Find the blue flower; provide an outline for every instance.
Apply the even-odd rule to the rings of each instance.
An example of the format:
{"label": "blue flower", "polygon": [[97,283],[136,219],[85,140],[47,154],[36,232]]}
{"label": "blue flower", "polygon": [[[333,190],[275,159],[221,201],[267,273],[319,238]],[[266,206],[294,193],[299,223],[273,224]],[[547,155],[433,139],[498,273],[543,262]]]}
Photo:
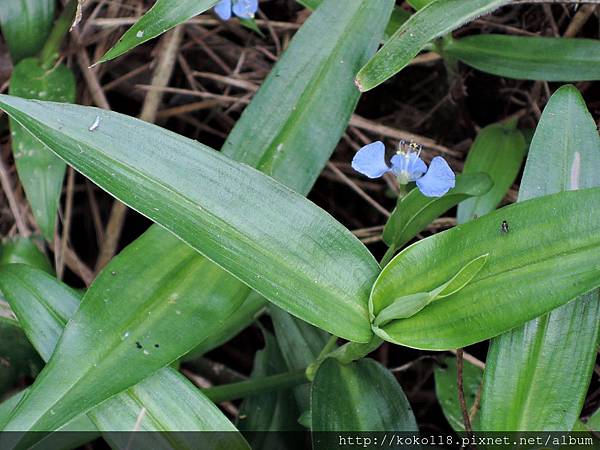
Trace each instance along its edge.
{"label": "blue flower", "polygon": [[444,159],[438,156],[433,158],[428,169],[420,155],[421,147],[413,143],[407,145],[401,140],[397,153],[391,158],[391,168],[385,161],[385,146],[380,140],[362,147],[353,158],[352,165],[354,169],[370,178],[378,178],[389,172],[394,173],[399,183],[405,185],[414,181],[422,194],[428,197],[441,197],[455,186],[455,174]]}
{"label": "blue flower", "polygon": [[214,6],[214,12],[223,20],[229,20],[233,14],[242,19],[252,19],[258,9],[258,0],[222,0]]}

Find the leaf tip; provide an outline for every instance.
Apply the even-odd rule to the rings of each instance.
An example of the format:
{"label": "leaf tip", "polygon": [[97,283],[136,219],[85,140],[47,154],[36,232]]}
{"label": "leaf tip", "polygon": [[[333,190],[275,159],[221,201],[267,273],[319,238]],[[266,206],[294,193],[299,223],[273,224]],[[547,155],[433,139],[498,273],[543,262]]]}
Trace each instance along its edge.
{"label": "leaf tip", "polygon": [[365,92],[366,90],[361,83],[361,81],[359,77],[357,77],[356,79],[355,77],[354,83],[360,92]]}

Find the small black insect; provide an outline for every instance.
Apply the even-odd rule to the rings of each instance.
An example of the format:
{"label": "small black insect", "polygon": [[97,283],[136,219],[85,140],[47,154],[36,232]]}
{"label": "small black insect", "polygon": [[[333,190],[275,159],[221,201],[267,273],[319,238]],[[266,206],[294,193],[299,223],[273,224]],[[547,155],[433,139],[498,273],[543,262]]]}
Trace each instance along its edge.
{"label": "small black insect", "polygon": [[156,348],[159,348],[161,346],[158,344],[154,344],[155,349]]}
{"label": "small black insect", "polygon": [[506,234],[507,233],[509,232],[509,226],[507,221],[505,220],[503,220],[501,224],[501,232]]}
{"label": "small black insect", "polygon": [[138,341],[136,341],[136,346],[138,349],[142,349],[143,348],[140,342]]}

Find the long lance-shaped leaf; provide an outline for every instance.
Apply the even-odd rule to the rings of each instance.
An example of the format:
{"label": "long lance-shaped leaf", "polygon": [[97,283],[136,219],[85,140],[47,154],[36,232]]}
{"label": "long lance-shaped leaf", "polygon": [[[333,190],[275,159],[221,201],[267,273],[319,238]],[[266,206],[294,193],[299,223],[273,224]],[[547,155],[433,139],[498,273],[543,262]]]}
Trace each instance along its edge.
{"label": "long lance-shaped leaf", "polygon": [[[12,143],[13,154],[20,180],[24,188],[34,216],[45,238],[49,241],[53,241],[56,218],[62,187],[66,164],[15,121],[11,119]],[[69,68],[61,63],[49,69],[43,68],[39,60],[35,58],[27,58],[15,66],[10,82],[9,91],[11,95],[30,99],[34,99],[73,103],[76,95],[76,87],[74,75]]]}
{"label": "long lance-shaped leaf", "polygon": [[[399,6],[395,5],[385,30],[384,37],[385,40],[389,39],[398,29],[410,16],[410,12],[407,11]],[[314,10],[321,4],[323,0],[295,0],[300,4],[309,9]]]}
{"label": "long lance-shaped leaf", "polygon": [[554,309],[600,285],[600,188],[566,192],[531,200],[506,207],[476,220],[418,242],[401,252],[382,272],[374,286],[370,301],[370,307],[374,317],[387,306],[402,298],[408,299],[436,290],[460,274],[475,261],[486,255],[486,263],[462,288],[447,296],[433,301],[420,312],[409,318],[393,321],[374,331],[385,339],[398,344],[422,349],[445,350],[462,347],[493,337]]}
{"label": "long lance-shaped leaf", "polygon": [[328,357],[319,367],[316,373],[311,392],[313,443],[314,449],[331,449],[339,445],[339,436],[331,432],[355,431],[417,431],[417,425],[409,403],[396,379],[387,369],[372,359],[362,359],[344,366],[336,360]]}
{"label": "long lance-shaped leaf", "polygon": [[30,238],[24,238],[20,237],[18,238],[6,239],[0,243],[0,265],[16,263],[29,264],[48,273],[53,273],[53,268],[45,254],[41,252],[39,248],[34,243]]}
{"label": "long lance-shaped leaf", "polygon": [[403,69],[423,48],[428,42],[453,30],[473,19],[511,2],[511,0],[436,0],[419,10],[408,19],[377,53],[359,72],[355,81],[361,91],[367,91],[379,85]]}
{"label": "long lance-shaped leaf", "polygon": [[[286,370],[300,370],[306,369],[309,365],[315,361],[331,337],[329,334],[310,325],[294,317],[273,305],[269,309],[273,323],[278,344],[286,366]],[[302,412],[310,410],[310,386],[306,384],[295,387],[294,392],[299,407]]]}
{"label": "long lance-shaped leaf", "polygon": [[486,127],[481,130],[470,149],[464,167],[464,173],[486,173],[493,181],[493,187],[483,195],[465,200],[459,206],[457,212],[457,223],[463,223],[486,214],[496,208],[514,182],[519,173],[526,150],[526,143],[523,134],[517,129],[515,123],[509,124],[493,124]]}
{"label": "long lance-shaped leaf", "polygon": [[572,81],[595,80],[600,79],[600,42],[592,39],[578,39],[526,36],[496,35],[477,35],[450,41],[443,49],[444,52],[479,70],[501,76],[520,79],[556,81]]}
{"label": "long lance-shaped leaf", "polygon": [[219,0],[157,0],[153,7],[125,33],[113,47],[106,52],[98,62],[99,63],[113,59],[129,51],[139,45],[160,35],[178,25],[207,10],[216,4]]}
{"label": "long lance-shaped leaf", "polygon": [[[360,66],[359,61],[367,61],[375,48],[381,35],[381,26],[390,16],[393,1],[380,2],[376,5],[358,1],[345,2],[343,6],[326,0],[301,31],[308,37],[297,36],[265,82],[224,144],[222,152],[273,176],[300,193],[307,193],[314,182],[346,127],[359,97],[351,82]],[[322,31],[325,26],[338,35],[335,39],[313,42]],[[351,53],[347,46],[349,32],[357,41],[368,45],[357,46]],[[296,345],[302,345],[302,339],[299,335],[281,336],[283,327],[279,327],[278,339],[301,339]],[[375,15],[381,21],[375,32],[368,19]],[[232,320],[245,319],[244,314],[249,309],[245,308],[233,315]],[[285,321],[284,314],[276,314],[274,321]],[[258,118],[280,118],[276,120],[262,120]],[[314,149],[311,155],[307,155],[307,149]],[[295,391],[307,390],[305,385]]]}
{"label": "long lance-shaped leaf", "polygon": [[[168,233],[163,241],[165,248],[155,245],[141,249],[135,244],[127,248],[111,262],[109,271],[103,271],[87,293],[83,303],[89,310],[82,307],[63,333],[62,350],[59,348],[34,384],[32,392],[21,405],[34,408],[43,406],[46,399],[60,404],[47,406],[50,418],[57,418],[57,425],[48,425],[40,429],[53,430],[111,396],[135,384],[170,362],[186,350],[185,345],[191,346],[218,331],[228,317],[244,299],[247,291],[239,290],[237,285],[222,286],[224,272],[212,273],[213,263],[192,253],[182,261],[179,253],[166,253],[177,238]],[[130,251],[142,259],[137,261],[160,261],[142,278],[124,270],[129,265]],[[178,295],[180,290],[187,293],[192,286],[200,289],[213,301],[200,303],[189,301],[182,302]],[[122,285],[137,293],[144,304],[116,301],[122,293]],[[147,239],[155,240],[165,231],[154,227],[146,233]],[[203,275],[201,287],[197,281],[198,273]],[[57,390],[68,394],[53,397]],[[83,311],[81,320],[77,315]],[[171,269],[165,273],[164,267]],[[20,430],[28,429],[21,425]]]}
{"label": "long lance-shaped leaf", "polygon": [[[302,428],[298,421],[300,414],[292,389],[266,393],[245,398],[240,407],[240,414],[237,424],[239,428],[247,437],[252,449],[261,450],[275,449],[286,450],[299,450],[304,447],[302,440],[288,438],[290,437],[281,431],[298,431]],[[263,331],[265,346],[263,350],[258,351],[255,355],[251,379],[272,375],[286,371],[286,364],[274,336],[267,331]]]}
{"label": "long lance-shaped leaf", "polygon": [[[69,423],[60,429],[61,433],[57,433],[46,437],[42,441],[43,444],[42,449],[62,450],[70,450],[81,446],[100,437],[100,433],[92,431],[93,425],[90,420],[85,414],[69,422]],[[2,429],[11,412],[27,393],[28,388],[14,395],[0,404],[0,429]],[[40,450],[40,447],[33,446],[31,450]]]}
{"label": "long lance-shaped leaf", "polygon": [[2,367],[0,371],[0,395],[8,393],[10,389],[14,387],[16,381],[21,377],[31,377],[36,375],[40,370],[42,363],[35,351],[31,346],[23,332],[16,321],[9,316],[7,317],[0,315],[0,357],[2,361]]}
{"label": "long lance-shaped leaf", "polygon": [[[42,362],[28,340],[9,305],[4,300],[4,294],[0,287],[0,357],[3,363],[0,373],[0,397],[9,389],[13,387],[17,378],[24,375],[33,376],[37,375],[42,366]],[[29,238],[14,238],[0,242],[0,266],[17,263],[28,264],[50,273],[52,268],[47,258]],[[0,430],[3,420],[0,412]]]}
{"label": "long lance-shaped leaf", "polygon": [[[341,137],[359,96],[351,81],[355,73],[374,51],[382,35],[382,24],[386,21],[392,7],[391,1],[375,4],[358,0],[341,3],[329,0],[324,2],[317,12],[313,14],[296,35],[234,128],[223,148],[223,152],[232,158],[253,166],[260,165],[261,170],[302,194],[307,194]],[[194,352],[207,351],[232,337],[252,322],[255,315],[265,306],[255,295],[232,315],[223,329],[200,344]],[[171,251],[183,252],[189,251],[185,245],[181,244]],[[230,277],[223,285],[236,283],[243,289],[238,281]],[[138,265],[134,257],[131,263],[135,271]],[[192,295],[198,296],[198,292],[193,290]],[[151,245],[147,239],[144,245]],[[348,35],[353,39],[343,38]]]}
{"label": "long lance-shaped leaf", "polygon": [[[302,41],[299,35],[273,70],[251,103],[242,114],[243,126],[236,126],[226,140],[222,150],[227,155],[271,175],[296,191],[306,194],[314,183],[347,126],[349,120],[359,98],[359,94],[351,83],[362,61],[367,60],[377,46],[383,27],[391,12],[392,3],[388,1],[380,2],[376,5],[364,0],[353,0],[342,4],[325,0],[302,29]],[[307,156],[308,149],[323,147],[329,151],[317,151]],[[323,39],[323,30],[329,28],[330,38]],[[321,34],[318,45],[314,37]],[[309,47],[308,33],[312,34]],[[384,23],[373,24],[374,19]],[[278,93],[277,102],[272,96]]]}
{"label": "long lance-shaped leaf", "polygon": [[[15,97],[2,96],[0,106],[42,142],[84,174],[120,200],[161,225],[273,302],[312,323],[350,340],[367,341],[370,334],[366,312],[366,300],[370,286],[378,271],[376,262],[366,248],[345,228],[322,210],[293,191],[248,166],[237,163],[205,146],[161,128],[124,115],[89,107],[23,100]],[[88,130],[93,123],[102,123],[98,128]]]}
{"label": "long lance-shaped leaf", "polygon": [[[155,227],[133,244],[104,271],[109,275],[113,272],[128,276],[121,277],[122,283],[105,282],[114,286],[114,298],[123,298],[138,305],[138,312],[145,317],[160,300],[175,295],[181,312],[189,302],[199,303],[195,308],[188,307],[191,316],[204,308],[203,303],[221,304],[221,309],[225,308],[224,304],[233,303],[232,308],[237,308],[236,297],[240,292],[243,297],[247,292],[242,284],[213,265],[198,263],[192,256],[197,255],[160,228]],[[370,2],[354,1],[345,3],[343,9],[337,1],[327,1],[305,24],[295,37],[287,51],[276,67],[297,64],[294,56],[304,52],[306,48],[317,48],[325,43],[336,42],[336,47],[344,48],[335,53],[344,55],[344,64],[353,65],[355,72],[368,56],[367,47],[372,52],[379,41],[383,25],[389,12]],[[319,53],[320,58],[312,59],[309,64],[286,70],[291,82],[283,88],[305,90],[307,96],[318,98],[323,90],[335,89],[340,93],[336,100],[338,116],[345,117],[345,109],[354,107],[346,100],[355,90],[350,79],[343,83],[341,78],[330,80],[331,84],[322,84],[316,74],[324,72],[324,67],[336,71],[347,71],[345,66],[328,64],[330,57]],[[211,334],[215,334],[220,326],[217,322],[214,327],[175,327],[182,331],[178,338],[178,351],[187,351]],[[320,102],[309,102],[302,120],[317,133],[321,128],[322,108]],[[282,128],[286,126],[291,117],[268,115],[261,117],[248,117],[240,121],[240,126],[250,127],[258,121],[279,120]],[[305,147],[307,162],[323,153],[329,154],[333,148]],[[178,273],[189,264],[185,284],[171,283],[172,273]],[[172,357],[166,351],[159,354],[149,370],[168,363]],[[295,178],[310,176],[302,161],[296,172],[289,175]],[[150,295],[155,289],[140,289],[152,281],[162,290],[155,298]],[[210,290],[203,289],[202,275],[220,279],[210,283]],[[139,260],[147,261],[150,254],[152,260],[161,260],[160,268],[150,265],[140,265]],[[235,157],[243,159],[245,148],[238,148]],[[286,136],[286,140],[293,140],[300,137],[293,132]],[[104,298],[99,287],[96,301],[101,302]],[[227,321],[227,312],[220,312],[217,317]],[[159,315],[153,315],[151,319],[161,324]],[[338,37],[347,34],[354,38],[342,40]],[[367,29],[372,32],[362,34],[352,32]],[[138,284],[128,285],[127,280],[139,280]],[[273,91],[270,101],[279,97],[278,93]],[[271,174],[278,179],[284,178],[275,171]],[[146,253],[148,247],[154,247],[154,252]],[[323,28],[328,31],[325,40],[322,32]],[[284,147],[280,152],[285,154],[288,150]],[[293,184],[295,180],[282,180]],[[144,375],[139,370],[136,376]],[[220,299],[217,303],[214,298]]]}
{"label": "long lance-shaped leaf", "polygon": [[[579,415],[592,374],[597,349],[600,320],[600,291],[595,290],[566,305],[510,331],[493,340],[488,354],[482,403],[482,427],[486,430],[518,431],[571,430]],[[558,90],[547,104],[533,138],[519,194],[519,201],[552,193],[600,185],[600,140],[595,123],[578,91],[571,85]],[[593,206],[581,204],[580,209],[585,210]],[[564,268],[560,259],[557,266]],[[559,208],[555,213],[563,215]]]}
{"label": "long lance-shaped leaf", "polygon": [[41,49],[50,31],[54,17],[55,0],[0,0],[0,25],[3,36],[8,45],[14,64],[24,58],[36,55]]}
{"label": "long lance-shaped leaf", "polygon": [[[235,427],[225,417],[202,393],[174,369],[164,368],[152,376],[124,392],[110,399],[89,412],[87,430],[95,430],[94,423],[114,448],[125,449],[132,444],[128,441],[131,436],[110,432],[134,430],[137,422],[141,431],[235,431]],[[16,264],[0,269],[0,286],[4,291],[30,340],[44,360],[49,360],[68,320],[74,315],[80,304],[81,295],[44,272],[29,266]],[[135,440],[136,445],[144,445],[153,448],[171,448],[170,443],[182,449],[193,448],[199,442],[189,442],[190,436],[174,434],[162,435],[158,433],[144,434]],[[218,438],[228,443],[228,448],[248,448],[242,437],[233,433],[227,433]],[[207,436],[215,446],[218,440],[215,436]],[[142,408],[145,412],[142,420],[138,423]],[[81,419],[74,419],[81,424]]]}
{"label": "long lance-shaped leaf", "polygon": [[[44,361],[49,359],[62,332],[63,327],[67,320],[76,310],[79,305],[80,294],[59,282],[41,268],[34,265],[26,265],[19,261],[0,268],[0,288],[5,294],[17,316],[20,324],[30,342]],[[87,416],[81,416],[60,429],[62,434],[46,437],[43,441],[47,448],[66,449],[75,448],[96,438],[99,434],[95,432],[96,428]],[[12,411],[21,399],[29,391],[27,388],[0,405],[0,429],[4,428],[4,423],[8,420]],[[19,277],[12,284],[3,282],[6,273],[18,273]],[[15,297],[21,301],[14,302]]]}

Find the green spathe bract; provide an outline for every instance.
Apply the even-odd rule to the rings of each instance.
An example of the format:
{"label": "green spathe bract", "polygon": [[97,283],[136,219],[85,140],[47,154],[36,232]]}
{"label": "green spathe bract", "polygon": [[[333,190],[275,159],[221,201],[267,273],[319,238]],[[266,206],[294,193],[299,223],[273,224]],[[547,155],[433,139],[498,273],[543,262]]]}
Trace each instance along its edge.
{"label": "green spathe bract", "polygon": [[[442,350],[458,348],[493,337],[559,306],[599,285],[600,236],[597,225],[600,221],[600,189],[587,189],[579,191],[557,194],[509,206],[476,220],[418,242],[403,251],[384,269],[374,285],[370,300],[375,316],[398,297],[432,290],[444,283],[470,261],[484,254],[489,254],[485,266],[466,286],[456,293],[429,305],[411,318],[394,321],[375,331],[383,338],[400,345],[433,350]],[[502,231],[502,221],[509,223],[509,232]]]}

